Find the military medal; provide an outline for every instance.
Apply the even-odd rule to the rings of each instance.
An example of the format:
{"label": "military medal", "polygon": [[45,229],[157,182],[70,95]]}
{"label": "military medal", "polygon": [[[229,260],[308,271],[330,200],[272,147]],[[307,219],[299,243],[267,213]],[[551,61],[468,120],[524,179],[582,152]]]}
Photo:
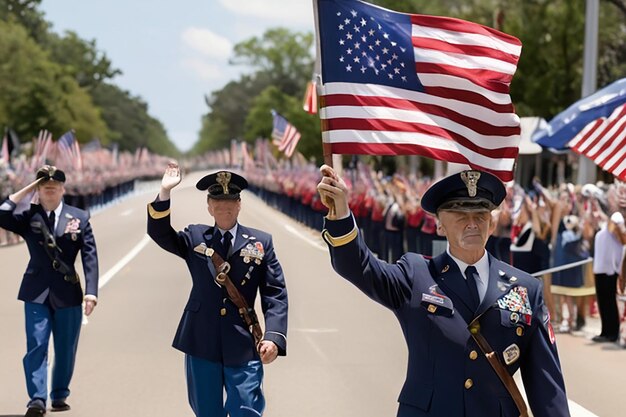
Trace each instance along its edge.
{"label": "military medal", "polygon": [[[519,286],[512,289],[512,290],[497,300],[497,306],[501,309],[525,315],[532,315],[532,309],[531,309],[528,297],[528,291],[526,287]],[[510,279],[513,280],[514,276]]]}
{"label": "military medal", "polygon": [[66,225],[64,232],[64,234],[70,234],[70,237],[72,241],[76,241],[78,239],[78,235],[80,232],[80,219],[72,217],[68,212],[64,215],[69,219]]}
{"label": "military medal", "polygon": [[243,262],[247,264],[254,260],[255,264],[260,265],[262,260],[264,256],[264,248],[261,242],[255,242],[254,244],[248,243],[245,247],[240,250],[240,255],[243,259]]}

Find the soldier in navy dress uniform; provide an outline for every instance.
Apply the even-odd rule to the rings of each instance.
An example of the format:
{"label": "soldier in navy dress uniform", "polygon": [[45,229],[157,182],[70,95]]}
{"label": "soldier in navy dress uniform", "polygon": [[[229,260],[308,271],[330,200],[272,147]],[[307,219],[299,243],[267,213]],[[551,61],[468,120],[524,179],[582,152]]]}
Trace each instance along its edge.
{"label": "soldier in navy dress uniform", "polygon": [[[275,252],[270,234],[239,224],[237,219],[241,208],[240,192],[247,187],[247,181],[236,173],[221,171],[205,176],[195,185],[199,190],[208,191],[207,201],[209,214],[215,219],[215,225],[193,224],[178,233],[170,225],[170,191],[182,181],[178,164],[170,163],[165,172],[157,199],[148,205],[148,233],[159,246],[185,260],[191,274],[193,286],[173,343],[174,347],[185,353],[188,394],[191,407],[197,417],[242,417],[262,415],[266,404],[261,387],[263,376],[263,365],[273,362],[277,356],[286,356],[286,343],[288,302],[284,276]],[[249,307],[253,305],[259,293],[267,330],[259,336],[260,342],[256,342],[227,289],[217,281],[221,268],[216,270],[216,254],[230,265],[228,276]],[[225,389],[226,401],[222,398]]]}
{"label": "soldier in navy dress uniform", "polygon": [[395,265],[376,259],[365,244],[348,207],[346,185],[329,166],[322,166],[323,177],[318,187],[321,197],[335,212],[326,218],[323,236],[329,247],[332,265],[337,272],[374,300],[392,310],[398,319],[408,346],[408,367],[406,380],[399,396],[398,417],[463,417],[526,416],[526,406],[510,375],[520,369],[530,408],[535,417],[564,417],[569,415],[565,389],[549,314],[543,300],[541,281],[496,259],[485,250],[485,242],[495,226],[491,211],[501,203],[505,195],[504,185],[494,175],[478,171],[464,171],[445,178],[431,186],[422,197],[422,208],[437,216],[439,234],[447,237],[447,251],[431,260],[414,253],[406,253]]}
{"label": "soldier in navy dress uniform", "polygon": [[[63,202],[65,173],[53,166],[45,165],[37,171],[35,181],[9,196],[0,207],[0,226],[22,236],[28,247],[30,259],[17,297],[25,303],[25,322],[27,345],[27,352],[23,360],[27,389],[30,398],[26,417],[45,415],[48,394],[47,359],[50,336],[53,335],[55,352],[50,395],[52,411],[63,411],[71,409],[66,400],[70,393],[69,387],[73,372],[82,319],[81,303],[85,302],[85,314],[90,315],[97,303],[98,287],[98,264],[97,251],[88,213]],[[32,204],[29,210],[16,214],[15,209],[18,204],[33,192],[37,192],[38,204]],[[80,250],[86,286],[84,298],[79,277],[73,266]]]}

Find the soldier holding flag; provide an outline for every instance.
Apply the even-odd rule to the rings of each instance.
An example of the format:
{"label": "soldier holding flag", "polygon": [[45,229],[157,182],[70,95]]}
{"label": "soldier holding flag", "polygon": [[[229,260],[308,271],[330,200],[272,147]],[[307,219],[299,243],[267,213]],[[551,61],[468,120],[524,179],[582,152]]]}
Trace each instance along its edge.
{"label": "soldier holding flag", "polygon": [[445,178],[431,186],[422,197],[422,209],[437,216],[438,233],[447,237],[447,251],[431,260],[414,253],[407,253],[393,265],[377,259],[365,244],[348,206],[348,190],[343,180],[329,166],[322,166],[323,177],[318,187],[322,199],[328,207],[335,207],[326,219],[323,236],[329,247],[332,265],[337,272],[371,298],[393,311],[401,325],[409,350],[407,377],[399,397],[398,417],[505,416],[528,416],[527,407],[511,375],[520,369],[532,413],[536,417],[566,417],[570,415],[553,331],[548,310],[544,303],[541,281],[495,258],[485,250],[486,240],[496,227],[491,213],[505,198],[505,187],[499,179],[489,173],[473,170],[460,172]]}

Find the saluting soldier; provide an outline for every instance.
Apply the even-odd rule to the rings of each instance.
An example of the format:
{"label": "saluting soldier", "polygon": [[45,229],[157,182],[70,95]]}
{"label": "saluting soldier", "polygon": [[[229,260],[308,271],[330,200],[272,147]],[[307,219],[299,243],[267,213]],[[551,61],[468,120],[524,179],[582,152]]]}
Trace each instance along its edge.
{"label": "saluting soldier", "polygon": [[570,415],[555,340],[548,311],[544,303],[541,281],[495,258],[485,250],[485,244],[495,225],[491,213],[505,198],[505,188],[501,181],[489,173],[471,170],[452,175],[432,185],[425,193],[422,200],[423,209],[437,216],[437,232],[447,237],[447,251],[431,260],[414,253],[406,253],[395,265],[376,259],[365,244],[347,205],[347,189],[343,180],[328,166],[322,166],[323,177],[318,187],[321,196],[328,206],[334,206],[334,213],[326,218],[323,236],[329,246],[332,264],[336,271],[370,297],[393,311],[400,322],[409,350],[407,377],[399,397],[398,417],[452,417],[527,416],[527,407],[511,376],[520,368],[531,411],[535,417],[564,417]]}
{"label": "saluting soldier", "polygon": [[[270,234],[238,224],[238,217],[241,207],[240,192],[247,188],[247,180],[233,172],[221,171],[203,177],[196,185],[199,190],[208,191],[207,201],[209,214],[216,220],[213,226],[198,224],[190,225],[182,231],[176,232],[170,224],[170,191],[182,181],[178,164],[170,163],[165,172],[157,199],[148,205],[148,233],[159,246],[185,260],[191,274],[193,286],[172,346],[186,353],[186,372],[189,402],[197,417],[235,417],[258,416],[263,415],[265,400],[261,387],[263,376],[263,366],[286,354],[286,345],[288,300],[283,272],[275,252]],[[260,294],[266,329],[262,333],[253,309],[257,293]],[[225,389],[226,401],[222,398]]]}
{"label": "saluting soldier", "polygon": [[[63,202],[65,173],[53,166],[45,165],[37,171],[35,181],[9,196],[0,207],[0,226],[22,236],[28,247],[30,259],[20,287],[18,298],[25,302],[25,322],[27,345],[27,352],[23,360],[27,389],[30,399],[26,416],[31,417],[45,415],[48,395],[48,346],[51,334],[54,339],[54,362],[50,394],[52,411],[63,411],[71,409],[66,400],[70,393],[69,387],[73,372],[82,319],[81,303],[85,302],[85,314],[90,315],[97,303],[98,287],[98,261],[95,241],[87,212]],[[32,204],[29,210],[18,214],[13,213],[19,203],[33,192],[37,192],[38,204]],[[79,250],[81,254],[86,288],[84,298],[79,277],[74,266]]]}

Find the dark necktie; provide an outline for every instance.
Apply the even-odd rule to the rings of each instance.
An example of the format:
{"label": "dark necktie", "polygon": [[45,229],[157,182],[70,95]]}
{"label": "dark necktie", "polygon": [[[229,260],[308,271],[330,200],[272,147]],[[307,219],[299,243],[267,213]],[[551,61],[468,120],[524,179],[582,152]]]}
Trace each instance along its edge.
{"label": "dark necktie", "polygon": [[466,280],[466,284],[467,284],[470,297],[470,304],[474,312],[477,310],[480,303],[480,300],[477,288],[476,280],[476,276],[478,275],[477,269],[473,266],[468,266],[465,271]]}
{"label": "dark necktie", "polygon": [[228,257],[232,242],[231,240],[232,238],[232,234],[228,231],[226,231],[223,236],[223,240],[222,244],[224,252],[224,257]]}
{"label": "dark necktie", "polygon": [[54,233],[55,225],[55,212],[53,211],[51,211],[48,216],[48,226],[51,232]]}

